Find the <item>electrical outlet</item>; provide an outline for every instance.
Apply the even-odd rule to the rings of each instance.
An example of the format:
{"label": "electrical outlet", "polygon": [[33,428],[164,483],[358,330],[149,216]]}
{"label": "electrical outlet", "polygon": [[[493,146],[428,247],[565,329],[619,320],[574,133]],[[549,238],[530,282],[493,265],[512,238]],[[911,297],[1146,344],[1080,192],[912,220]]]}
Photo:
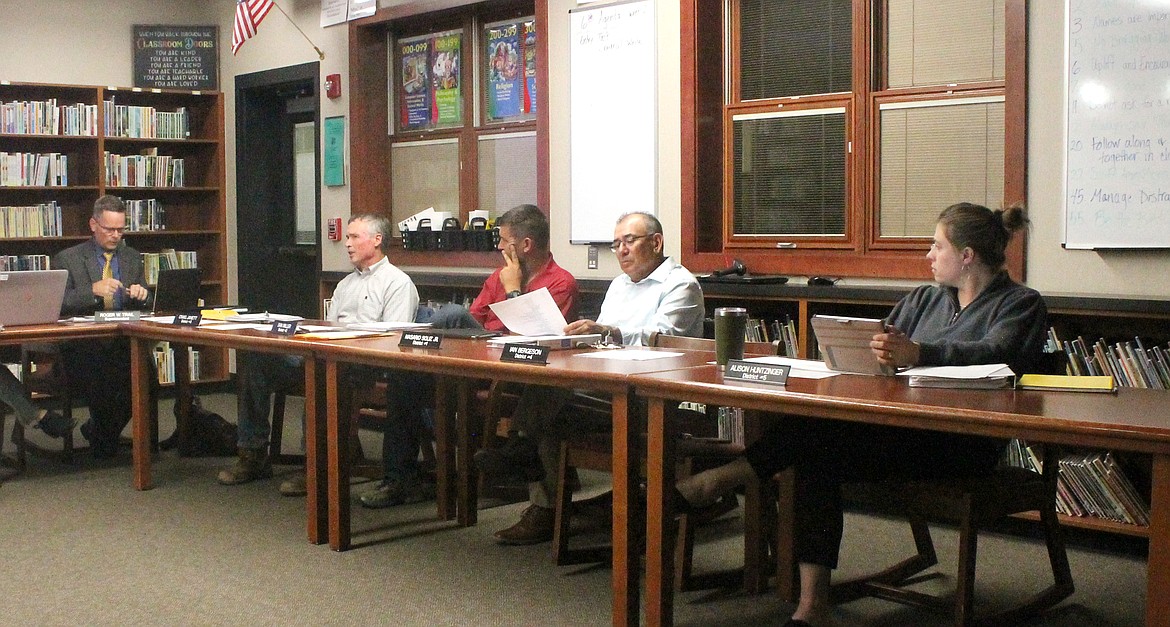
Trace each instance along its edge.
{"label": "electrical outlet", "polygon": [[587,265],[587,269],[596,270],[598,267],[598,247],[594,245],[590,245],[588,250]]}

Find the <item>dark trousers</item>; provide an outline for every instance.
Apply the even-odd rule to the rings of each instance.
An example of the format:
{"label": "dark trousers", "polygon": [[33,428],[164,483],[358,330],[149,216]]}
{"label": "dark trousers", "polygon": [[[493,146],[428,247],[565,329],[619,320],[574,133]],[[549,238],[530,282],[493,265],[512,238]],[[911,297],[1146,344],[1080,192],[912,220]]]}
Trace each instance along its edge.
{"label": "dark trousers", "polygon": [[391,370],[386,373],[387,385],[386,405],[387,417],[383,427],[383,438],[382,455],[385,479],[416,477],[419,473],[418,459],[421,445],[430,446],[429,438],[424,438],[429,409],[434,407],[434,382],[432,376],[403,370]]}
{"label": "dark trousers", "polygon": [[130,346],[127,338],[65,342],[60,349],[62,360],[74,394],[84,397],[87,401],[91,417],[91,426],[82,433],[89,433],[90,444],[96,451],[109,452],[116,448],[120,436],[131,417],[130,380]]}
{"label": "dark trousers", "polygon": [[1004,447],[1003,441],[988,438],[838,421],[785,417],[771,423],[760,440],[748,447],[745,456],[759,477],[765,481],[786,468],[794,468],[794,542],[797,562],[836,568],[843,530],[841,484],[851,482],[901,478],[908,479],[950,478],[986,475],[993,470]]}

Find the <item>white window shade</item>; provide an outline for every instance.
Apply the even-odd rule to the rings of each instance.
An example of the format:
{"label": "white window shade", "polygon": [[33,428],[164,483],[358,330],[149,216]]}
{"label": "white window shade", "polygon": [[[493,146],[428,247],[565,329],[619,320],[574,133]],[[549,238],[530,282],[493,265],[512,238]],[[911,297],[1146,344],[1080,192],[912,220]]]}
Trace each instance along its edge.
{"label": "white window shade", "polygon": [[887,51],[888,85],[892,88],[1003,80],[1005,75],[1005,0],[888,0]]}
{"label": "white window shade", "polygon": [[886,104],[881,107],[880,237],[931,237],[939,213],[949,205],[959,202],[972,202],[995,208],[1003,204],[1004,142],[1004,106],[1002,96],[921,103]]}
{"label": "white window shade", "polygon": [[492,211],[492,217],[497,217],[509,209],[520,204],[537,204],[536,134],[532,132],[489,135],[479,137],[478,150],[478,173],[479,209]]}
{"label": "white window shade", "polygon": [[460,215],[459,196],[459,144],[457,138],[427,141],[395,143],[391,147],[391,188],[392,218],[395,225],[414,214],[431,207],[438,211],[450,212],[456,216]]}

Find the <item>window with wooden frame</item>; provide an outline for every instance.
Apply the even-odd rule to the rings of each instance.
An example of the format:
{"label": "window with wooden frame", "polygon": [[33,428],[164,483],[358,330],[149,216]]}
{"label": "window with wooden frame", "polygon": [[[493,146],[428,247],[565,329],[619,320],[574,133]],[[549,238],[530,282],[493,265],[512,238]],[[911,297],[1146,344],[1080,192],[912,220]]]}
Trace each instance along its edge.
{"label": "window with wooden frame", "polygon": [[532,4],[485,3],[407,18],[390,23],[384,32],[388,52],[386,85],[388,151],[383,172],[389,182],[389,212],[395,224],[430,207],[458,218],[465,225],[472,210],[484,209],[497,216],[518,203],[537,203],[536,47],[538,35]]}
{"label": "window with wooden frame", "polygon": [[[731,255],[743,259],[753,272],[906,278],[929,277],[928,264],[907,262],[928,250],[936,217],[949,204],[966,200],[996,208],[1025,199],[1025,0],[682,0],[682,188],[683,260],[694,271],[723,267]],[[1009,251],[1009,270],[1022,279],[1022,244]]]}

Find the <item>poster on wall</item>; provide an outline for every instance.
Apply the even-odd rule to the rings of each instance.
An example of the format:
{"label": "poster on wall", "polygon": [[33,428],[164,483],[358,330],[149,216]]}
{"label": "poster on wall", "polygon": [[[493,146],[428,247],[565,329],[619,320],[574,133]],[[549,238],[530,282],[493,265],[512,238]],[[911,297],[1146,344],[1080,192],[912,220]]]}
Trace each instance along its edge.
{"label": "poster on wall", "polygon": [[205,26],[170,25],[132,25],[133,63],[132,87],[195,90],[218,90],[218,27],[213,25]]}
{"label": "poster on wall", "polygon": [[431,123],[431,84],[429,72],[429,64],[430,38],[403,40],[400,44],[401,72],[401,88],[400,126],[405,129],[427,128]]}
{"label": "poster on wall", "polygon": [[434,55],[432,80],[434,91],[433,105],[435,110],[432,119],[439,125],[460,124],[462,120],[461,107],[460,60],[462,34],[454,34],[435,38],[433,45]]}
{"label": "poster on wall", "polygon": [[536,112],[536,75],[537,71],[536,64],[537,44],[536,39],[537,35],[535,21],[530,20],[523,23],[525,34],[523,48],[524,52],[525,74],[524,112],[531,114]]}
{"label": "poster on wall", "polygon": [[489,119],[494,120],[516,116],[523,112],[526,95],[520,74],[520,64],[521,44],[519,32],[520,25],[514,23],[487,28],[486,51],[488,86],[488,107]]}

